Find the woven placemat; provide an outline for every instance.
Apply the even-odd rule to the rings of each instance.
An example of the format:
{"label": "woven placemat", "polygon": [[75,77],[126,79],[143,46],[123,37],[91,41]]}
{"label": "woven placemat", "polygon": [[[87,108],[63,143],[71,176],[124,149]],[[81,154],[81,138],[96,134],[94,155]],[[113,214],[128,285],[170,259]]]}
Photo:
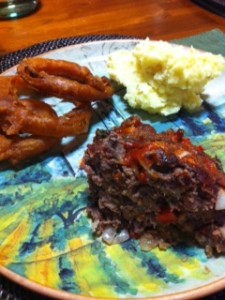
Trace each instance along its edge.
{"label": "woven placemat", "polygon": [[89,36],[78,36],[74,37],[62,38],[54,40],[47,41],[42,43],[39,43],[24,49],[1,56],[0,57],[0,73],[19,63],[22,59],[28,57],[32,57],[46,52],[49,51],[68,46],[83,43],[95,41],[100,41],[118,39],[125,39],[123,38],[130,39],[135,38],[135,37],[120,35],[91,35]]}
{"label": "woven placemat", "polygon": [[[135,38],[134,36],[112,35],[93,35],[89,36],[83,36],[63,38],[58,39],[36,44],[30,47],[14,52],[8,54],[0,57],[0,73],[15,65],[24,58],[29,57],[35,56],[41,54],[45,52],[72,45],[88,42],[105,40],[120,39],[131,39]],[[0,275],[0,300],[49,300],[49,298],[35,293],[20,286],[4,277]],[[219,46],[221,46],[221,54],[225,55],[225,52],[222,53],[225,49],[222,47],[225,43],[225,39],[224,35],[221,31],[217,30],[214,30],[189,38],[173,41],[178,44],[192,45],[197,48],[210,51],[216,54],[217,50],[213,48],[209,50],[210,46],[206,47],[206,40],[209,42],[213,40],[214,42],[209,45],[215,45],[215,43],[223,43]],[[225,299],[225,290],[201,299],[208,300],[221,300]]]}

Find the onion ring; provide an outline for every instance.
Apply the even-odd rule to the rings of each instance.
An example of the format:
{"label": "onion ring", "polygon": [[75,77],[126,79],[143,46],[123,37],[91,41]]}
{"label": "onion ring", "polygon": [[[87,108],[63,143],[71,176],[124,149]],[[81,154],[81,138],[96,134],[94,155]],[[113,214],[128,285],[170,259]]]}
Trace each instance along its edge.
{"label": "onion ring", "polygon": [[6,135],[13,135],[21,133],[26,133],[44,136],[59,137],[73,136],[87,132],[91,116],[91,106],[85,106],[76,108],[67,113],[62,116],[58,117],[53,109],[46,103],[35,100],[29,99],[18,101],[9,97],[9,101],[0,101],[0,109],[1,127]]}
{"label": "onion ring", "polygon": [[[87,132],[88,130],[92,113],[91,101],[102,100],[111,97],[113,92],[111,84],[107,78],[94,76],[87,67],[82,67],[77,64],[64,61],[59,61],[41,58],[29,58],[22,61],[18,66],[16,75],[10,76],[0,76],[0,161],[7,161],[14,165],[22,161],[43,153],[55,145],[60,143],[62,138],[68,136],[76,136]],[[54,109],[48,104],[42,101],[40,96],[45,95],[54,96],[73,103],[75,108],[61,116],[58,116]],[[31,99],[34,95],[36,99]]]}
{"label": "onion ring", "polygon": [[21,80],[20,82],[17,76],[0,79],[0,86],[5,82],[5,88],[3,94],[0,95],[0,113],[1,123],[0,125],[3,131],[7,135],[13,135],[22,133],[26,133],[44,136],[58,137],[73,136],[87,132],[89,126],[91,115],[91,106],[88,105],[77,107],[62,116],[58,117],[54,110],[48,104],[38,100],[29,99],[21,100],[18,99],[15,94],[18,91],[17,88],[22,86],[23,90],[28,91]]}
{"label": "onion ring", "polygon": [[9,161],[12,165],[16,165],[21,161],[27,160],[35,156],[42,154],[54,146],[60,143],[60,139],[54,138],[34,136],[25,137],[17,136],[12,136],[10,137],[0,134],[0,161]]}
{"label": "onion ring", "polygon": [[34,93],[34,89],[31,88],[23,79],[23,78],[18,75],[12,75],[10,76],[0,76],[0,97],[3,98],[3,96],[12,95],[16,96],[23,95],[31,95]]}
{"label": "onion ring", "polygon": [[98,77],[93,75],[88,68],[80,66],[77,64],[62,60],[47,59],[35,57],[36,58],[28,58],[21,61],[17,68],[17,72],[28,84],[32,88],[44,94],[51,95],[74,103],[79,102],[86,102],[90,103],[91,101],[102,100],[111,97],[113,93],[113,90],[109,80],[105,77]]}

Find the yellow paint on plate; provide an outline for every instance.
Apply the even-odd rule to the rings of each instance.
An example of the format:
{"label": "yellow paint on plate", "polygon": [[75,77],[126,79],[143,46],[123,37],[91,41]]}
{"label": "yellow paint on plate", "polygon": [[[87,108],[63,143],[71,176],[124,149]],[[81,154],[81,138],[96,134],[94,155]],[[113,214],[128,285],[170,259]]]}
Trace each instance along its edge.
{"label": "yellow paint on plate", "polygon": [[29,228],[30,228],[27,216],[25,216],[21,221],[14,231],[11,232],[2,242],[0,246],[0,264],[4,266],[12,262],[17,257],[18,253],[18,251],[23,243],[29,232]]}
{"label": "yellow paint on plate", "polygon": [[139,288],[139,293],[144,294],[149,294],[150,291],[152,295],[153,294],[159,292],[161,289],[167,287],[164,281],[156,278],[147,273],[146,269],[142,266],[140,260],[133,257],[129,252],[125,251],[118,245],[114,245],[106,248],[106,253],[110,258],[116,265],[118,272],[126,281],[131,283],[134,286]]}
{"label": "yellow paint on plate", "polygon": [[87,242],[85,242],[81,239],[76,237],[76,238],[69,240],[68,239],[68,243],[69,251],[73,251],[82,247],[87,244],[88,244],[88,240]]}
{"label": "yellow paint on plate", "polygon": [[13,225],[14,230],[17,227],[21,221],[22,218],[23,220],[24,215],[24,211],[19,210],[19,211],[8,214],[7,213],[2,216],[1,215],[0,232],[0,241],[2,241],[7,237],[9,233],[7,229],[8,227]]}
{"label": "yellow paint on plate", "polygon": [[45,237],[51,236],[54,229],[53,226],[53,220],[51,219],[46,220],[40,227],[39,232],[39,238],[42,239],[47,238]]}
{"label": "yellow paint on plate", "polygon": [[114,288],[111,284],[111,281],[108,275],[105,271],[99,260],[97,255],[92,254],[89,246],[83,248],[78,254],[73,256],[73,260],[72,262],[75,268],[74,271],[76,274],[76,281],[80,288],[82,292],[82,294],[91,296],[96,297],[106,297],[110,295],[110,297],[116,297],[117,295],[115,292]]}
{"label": "yellow paint on plate", "polygon": [[188,259],[185,259],[176,255],[173,251],[169,249],[165,251],[162,251],[156,248],[152,250],[152,252],[157,258],[160,263],[166,268],[167,272],[168,272],[177,276],[181,279],[187,277],[196,278],[194,279],[202,280],[206,280],[213,276],[209,273],[211,272],[206,272],[205,266],[202,265],[201,262],[194,257],[188,257]]}
{"label": "yellow paint on plate", "polygon": [[61,279],[60,279],[58,274],[59,272],[58,260],[50,259],[43,259],[46,257],[52,257],[52,249],[51,249],[49,244],[47,244],[42,247],[38,248],[35,253],[34,263],[28,264],[26,266],[26,277],[33,281],[34,281],[46,286],[55,287],[60,284]]}

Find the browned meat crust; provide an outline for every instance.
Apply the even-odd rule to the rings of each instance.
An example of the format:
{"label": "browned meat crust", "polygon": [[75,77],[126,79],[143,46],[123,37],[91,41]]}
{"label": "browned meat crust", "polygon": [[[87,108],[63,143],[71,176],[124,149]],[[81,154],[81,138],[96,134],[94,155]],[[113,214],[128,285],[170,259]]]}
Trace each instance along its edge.
{"label": "browned meat crust", "polygon": [[148,125],[142,124],[136,116],[127,120],[119,127],[109,132],[105,131],[98,131],[92,144],[88,146],[83,159],[83,167],[87,174],[90,192],[90,199],[91,203],[88,212],[97,225],[95,230],[97,235],[101,235],[105,228],[110,226],[119,231],[125,228],[129,231],[131,237],[139,238],[147,233],[166,243],[173,244],[180,240],[181,236],[186,236],[196,241],[205,248],[208,255],[225,252],[225,241],[222,228],[225,222],[225,210],[215,210],[218,192],[225,189],[225,176],[218,161],[209,157],[200,146],[193,146],[188,139],[184,138],[182,130],[175,132],[171,130],[164,133],[157,134],[153,128]]}

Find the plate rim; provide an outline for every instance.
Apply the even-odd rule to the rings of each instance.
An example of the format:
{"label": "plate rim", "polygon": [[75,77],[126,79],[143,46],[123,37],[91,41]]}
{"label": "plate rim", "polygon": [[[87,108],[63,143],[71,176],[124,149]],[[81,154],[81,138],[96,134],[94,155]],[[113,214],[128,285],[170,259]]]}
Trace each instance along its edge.
{"label": "plate rim", "polygon": [[[55,49],[44,52],[34,56],[32,56],[32,58],[45,56],[46,55],[53,53],[57,51],[58,52],[64,51],[66,49],[80,47],[85,46],[83,45],[96,44],[108,43],[115,42],[113,43],[121,42],[126,43],[132,41],[137,41],[135,42],[141,41],[144,39],[139,39],[134,37],[134,38],[117,39],[101,40],[97,40],[88,42],[84,42],[76,44],[65,46]],[[9,68],[1,73],[0,72],[0,76],[3,76],[12,70],[13,70],[17,67],[19,63],[18,63]],[[28,58],[26,57],[25,57],[21,59],[21,62],[24,58]],[[179,46],[178,44],[177,46]]]}
{"label": "plate rim", "polygon": [[52,299],[75,300],[113,300],[118,299],[129,300],[133,299],[142,300],[187,300],[200,298],[205,296],[209,296],[209,295],[219,291],[224,287],[225,282],[225,278],[222,278],[215,281],[199,287],[192,289],[175,293],[172,293],[165,295],[150,297],[144,297],[132,298],[124,297],[120,298],[110,297],[112,298],[98,297],[99,298],[88,296],[83,296],[78,294],[74,294],[61,290],[59,290],[45,286],[30,280],[0,265],[0,274],[4,276],[15,283],[21,286],[30,290],[31,291],[41,295],[51,297],[55,297]]}

